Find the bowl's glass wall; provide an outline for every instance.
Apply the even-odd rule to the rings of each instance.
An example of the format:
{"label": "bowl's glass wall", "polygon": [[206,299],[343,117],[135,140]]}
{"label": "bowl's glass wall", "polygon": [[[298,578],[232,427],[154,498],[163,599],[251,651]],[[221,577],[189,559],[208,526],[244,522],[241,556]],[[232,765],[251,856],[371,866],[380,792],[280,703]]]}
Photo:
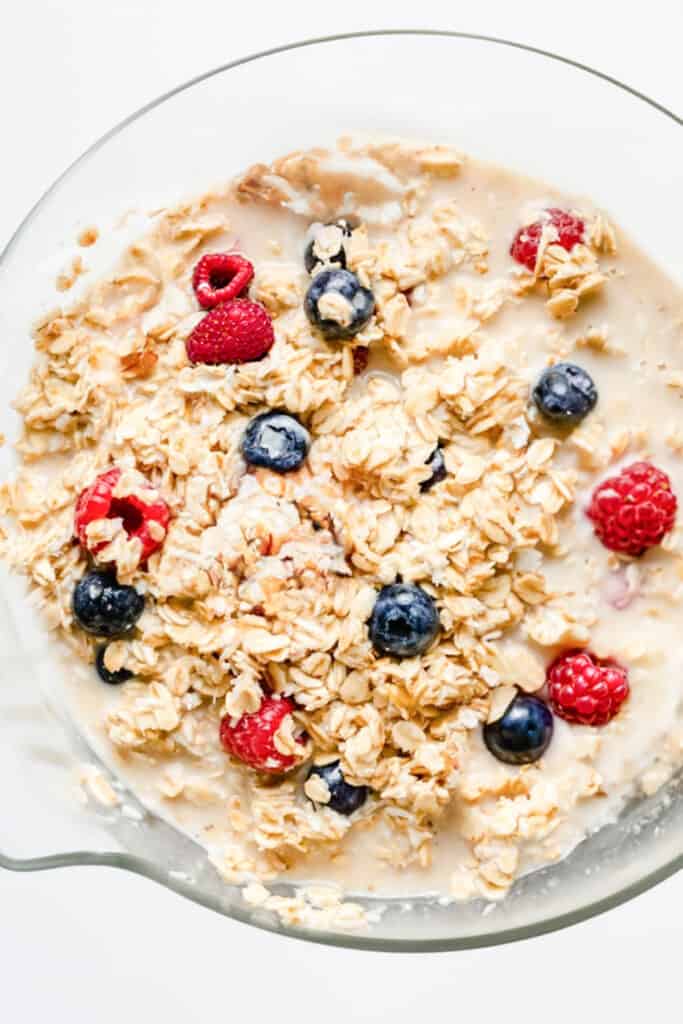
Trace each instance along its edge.
{"label": "bowl's glass wall", "polygon": [[[471,153],[547,180],[576,194],[587,193],[622,224],[675,278],[683,277],[680,246],[670,220],[680,201],[680,122],[604,79],[547,56],[495,42],[452,36],[401,34],[346,38],[297,47],[232,66],[168,97],[113,133],[73,166],[36,208],[6,251],[0,269],[0,430],[12,440],[19,425],[8,404],[25,379],[32,357],[28,326],[42,308],[55,304],[54,271],[76,250],[73,241],[82,226],[97,223],[107,241],[108,225],[130,208],[147,211],[222,181],[251,164],[302,147],[329,143],[341,134],[392,134],[451,142]],[[128,797],[123,816],[77,803],[74,764],[92,757],[69,724],[58,724],[57,664],[19,583],[0,572],[0,854],[19,859],[89,850],[90,858],[139,870],[216,908],[267,927],[277,926],[268,916],[243,906],[236,891],[219,881],[196,846],[146,814]],[[325,941],[389,948],[445,948],[494,942],[566,923],[625,898],[675,868],[683,850],[683,804],[674,785],[662,798],[636,808],[617,825],[584,843],[567,862],[522,880],[503,904],[441,907],[434,902],[389,906],[366,936],[315,935]],[[84,256],[93,270],[112,256],[105,243]],[[11,447],[0,448],[0,477],[12,467]]]}

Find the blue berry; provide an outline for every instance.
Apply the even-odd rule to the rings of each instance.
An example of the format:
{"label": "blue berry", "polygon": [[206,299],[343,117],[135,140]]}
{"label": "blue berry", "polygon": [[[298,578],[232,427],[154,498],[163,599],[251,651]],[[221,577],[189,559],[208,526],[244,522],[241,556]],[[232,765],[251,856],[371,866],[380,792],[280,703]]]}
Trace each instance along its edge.
{"label": "blue berry", "polygon": [[[370,319],[374,310],[374,298],[371,291],[361,285],[356,275],[345,269],[327,269],[319,272],[313,279],[304,300],[304,309],[309,320],[327,339],[347,339],[356,335]],[[325,305],[329,302],[329,310]]]}
{"label": "blue berry", "polygon": [[538,760],[546,750],[552,738],[554,723],[552,712],[542,700],[534,696],[519,694],[512,701],[501,718],[484,726],[484,741],[490,752],[499,760],[509,764],[527,764]]}
{"label": "blue berry", "polygon": [[144,610],[144,597],[131,586],[118,583],[114,574],[107,571],[94,571],[85,575],[77,584],[74,590],[72,606],[75,619],[84,630],[95,635],[106,637],[120,636],[132,629]]}
{"label": "blue berry", "polygon": [[123,668],[116,671],[111,671],[105,666],[104,659],[107,645],[102,645],[97,649],[95,661],[96,670],[102,681],[110,685],[118,685],[123,683],[132,678],[133,674],[130,670]]}
{"label": "blue berry", "polygon": [[574,425],[586,417],[594,408],[598,399],[598,392],[592,379],[586,370],[574,364],[562,362],[546,369],[542,372],[532,392],[533,400],[541,413],[547,419],[561,424]]}
{"label": "blue berry", "polygon": [[398,658],[413,657],[425,652],[439,633],[440,623],[436,605],[432,597],[417,584],[397,583],[382,588],[376,600],[369,623],[369,637],[376,653]]}
{"label": "blue berry", "polygon": [[312,775],[317,775],[325,782],[330,794],[329,802],[324,805],[343,815],[349,816],[361,807],[367,799],[368,791],[367,786],[354,786],[346,782],[342,773],[339,760],[320,766],[313,766],[308,773],[308,779]]}
{"label": "blue berry", "polygon": [[429,491],[433,486],[446,478],[447,472],[443,452],[439,445],[433,452],[425,464],[431,469],[431,476],[420,483],[420,489],[423,493]]}
{"label": "blue berry", "polygon": [[313,230],[313,235],[307,245],[304,254],[304,261],[306,269],[309,273],[328,264],[335,264],[343,269],[346,269],[346,252],[344,246],[345,241],[351,237],[352,229],[348,221],[340,218],[338,221],[321,225],[316,225]]}
{"label": "blue berry", "polygon": [[245,461],[251,465],[267,468],[279,473],[285,473],[300,468],[309,451],[311,440],[309,432],[296,418],[285,412],[276,410],[259,414],[250,421],[242,438],[241,449]]}

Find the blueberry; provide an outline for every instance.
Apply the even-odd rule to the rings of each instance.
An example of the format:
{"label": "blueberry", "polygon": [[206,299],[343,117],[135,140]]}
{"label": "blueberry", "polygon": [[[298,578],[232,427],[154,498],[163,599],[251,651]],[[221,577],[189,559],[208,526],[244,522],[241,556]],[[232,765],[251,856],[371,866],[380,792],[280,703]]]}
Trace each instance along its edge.
{"label": "blueberry", "polygon": [[127,669],[123,668],[113,672],[107,669],[104,660],[107,645],[102,645],[97,649],[95,661],[96,670],[102,681],[110,685],[118,685],[123,683],[132,678],[133,673]]}
{"label": "blueberry", "polygon": [[311,440],[309,432],[296,418],[283,411],[276,410],[259,414],[249,422],[242,439],[241,448],[245,461],[251,465],[263,467],[282,473],[298,469],[304,461],[309,451]]}
{"label": "blueberry", "polygon": [[533,400],[543,416],[552,421],[569,425],[577,424],[591,412],[597,403],[598,395],[594,382],[586,370],[574,364],[562,362],[548,368],[542,372],[532,392]]}
{"label": "blueberry", "polygon": [[310,778],[312,774],[319,776],[326,784],[330,794],[329,802],[324,805],[344,815],[349,816],[361,807],[367,799],[368,791],[367,786],[355,786],[346,782],[342,773],[339,760],[320,766],[313,766],[306,777]]}
{"label": "blueberry", "polygon": [[101,571],[94,571],[85,575],[77,584],[74,590],[72,604],[74,616],[81,627],[88,632],[98,636],[113,637],[121,635],[132,629],[144,610],[144,598],[132,586],[119,584],[113,572]]}
{"label": "blueberry", "polygon": [[439,445],[432,453],[426,463],[430,468],[432,472],[430,477],[420,483],[420,489],[423,493],[429,491],[433,486],[446,478],[447,472],[442,449]]}
{"label": "blueberry", "polygon": [[322,225],[315,225],[312,236],[306,247],[304,254],[304,261],[306,269],[309,273],[327,264],[335,264],[342,268],[346,268],[346,252],[344,246],[346,239],[350,238],[352,233],[351,225],[344,218],[333,222]]}
{"label": "blueberry", "polygon": [[376,600],[369,623],[369,637],[377,654],[399,658],[413,657],[425,652],[439,633],[440,623],[437,609],[433,598],[417,584],[397,583],[382,588]]}
{"label": "blueberry", "polygon": [[537,697],[521,694],[514,698],[501,718],[484,726],[484,741],[490,752],[499,760],[509,764],[521,764],[532,763],[541,757],[550,743],[553,733],[553,715],[547,705]]}
{"label": "blueberry", "polygon": [[325,269],[316,274],[305,296],[304,307],[307,316],[312,325],[320,330],[327,339],[346,339],[355,336],[365,325],[371,317],[375,307],[374,298],[371,291],[361,285],[356,275],[346,269]]}

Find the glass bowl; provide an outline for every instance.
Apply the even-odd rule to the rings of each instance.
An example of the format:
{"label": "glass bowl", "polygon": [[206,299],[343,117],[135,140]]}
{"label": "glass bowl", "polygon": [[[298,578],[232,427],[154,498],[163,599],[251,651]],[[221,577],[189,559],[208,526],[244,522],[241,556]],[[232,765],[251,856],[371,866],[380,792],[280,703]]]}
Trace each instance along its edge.
{"label": "glass bowl", "polygon": [[[370,32],[302,42],[235,61],[184,85],[147,106],[103,137],[66,171],[28,215],[4,251],[0,264],[0,429],[11,441],[19,425],[8,404],[24,381],[33,356],[28,327],[42,308],[57,304],[54,273],[74,253],[77,231],[97,223],[105,241],[116,236],[106,227],[132,207],[148,211],[226,179],[251,164],[298,148],[330,143],[343,134],[386,134],[451,142],[470,154],[531,174],[575,194],[585,193],[610,213],[675,279],[683,277],[679,239],[670,229],[672,211],[679,207],[680,119],[633,90],[577,63],[510,42],[450,32]],[[75,770],[84,763],[107,769],[73,725],[60,694],[60,680],[70,667],[60,662],[20,582],[1,570],[0,584],[0,866],[15,870],[38,870],[77,864],[111,865],[141,874],[235,919],[309,940],[368,949],[429,951],[491,945],[534,935],[579,921],[630,898],[677,870],[683,863],[683,795],[677,778],[652,799],[629,806],[618,822],[587,839],[565,861],[521,879],[503,901],[445,905],[435,899],[363,901],[375,913],[369,930],[360,933],[285,927],[269,913],[244,904],[239,888],[221,882],[200,847],[148,812],[128,792],[116,811],[83,799]],[[112,255],[105,243],[85,256],[94,272]],[[5,478],[12,465],[11,446],[0,448],[0,477]],[[127,232],[139,232],[145,219],[129,215]]]}

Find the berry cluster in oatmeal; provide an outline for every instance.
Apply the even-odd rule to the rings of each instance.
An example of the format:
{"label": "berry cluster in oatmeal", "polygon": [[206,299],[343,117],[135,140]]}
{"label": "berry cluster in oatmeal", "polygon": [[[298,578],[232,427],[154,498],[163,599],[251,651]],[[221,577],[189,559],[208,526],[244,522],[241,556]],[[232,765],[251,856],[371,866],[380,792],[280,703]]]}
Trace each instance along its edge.
{"label": "berry cluster in oatmeal", "polygon": [[[109,744],[118,771],[140,794],[204,843],[225,878],[338,877],[356,888],[438,888],[458,897],[502,895],[520,871],[560,857],[594,825],[609,795],[611,812],[637,782],[652,790],[679,762],[683,727],[676,713],[683,683],[668,682],[667,714],[642,742],[635,726],[651,678],[670,672],[658,652],[667,645],[683,567],[676,517],[683,439],[673,423],[636,423],[620,402],[645,330],[634,324],[622,277],[645,261],[630,249],[621,264],[613,230],[598,212],[544,197],[539,186],[463,159],[447,147],[346,141],[333,153],[318,149],[252,168],[227,188],[160,214],[148,235],[130,247],[114,272],[36,327],[37,360],[18,406],[24,420],[19,473],[0,490],[0,504],[13,522],[0,536],[4,555],[39,590],[49,623],[92,670],[77,685],[100,689],[88,726]],[[657,359],[641,359],[643,377],[661,402],[683,384],[661,354],[674,350],[675,316],[652,299]],[[648,626],[640,649],[631,629],[637,604]],[[651,287],[674,290],[661,275]]]}

